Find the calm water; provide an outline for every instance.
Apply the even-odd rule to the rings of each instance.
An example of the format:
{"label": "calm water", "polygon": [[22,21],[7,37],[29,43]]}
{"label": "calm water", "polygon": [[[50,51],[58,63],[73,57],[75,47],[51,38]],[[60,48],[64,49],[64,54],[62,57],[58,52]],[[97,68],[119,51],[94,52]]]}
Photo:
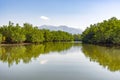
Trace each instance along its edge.
{"label": "calm water", "polygon": [[20,46],[12,46],[0,47],[0,80],[120,80],[120,48],[118,47],[105,47],[90,45],[83,45],[79,43],[47,43],[45,44],[34,45]]}

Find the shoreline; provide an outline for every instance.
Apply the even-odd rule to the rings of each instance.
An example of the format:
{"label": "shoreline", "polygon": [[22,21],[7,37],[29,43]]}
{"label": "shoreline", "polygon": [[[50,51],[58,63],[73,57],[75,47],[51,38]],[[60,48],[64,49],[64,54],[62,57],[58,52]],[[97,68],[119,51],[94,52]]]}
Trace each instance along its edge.
{"label": "shoreline", "polygon": [[[30,44],[41,44],[41,43],[1,43],[0,46],[21,46],[21,45],[30,45]],[[81,41],[73,41],[72,42],[70,41],[69,43],[83,43]],[[42,44],[44,44],[44,43],[49,43],[49,42],[44,42]],[[57,43],[57,42],[52,42],[52,43]],[[65,41],[64,43],[66,43]],[[67,42],[68,43],[68,42]]]}
{"label": "shoreline", "polygon": [[18,46],[21,45],[19,46],[24,45],[29,45],[34,43],[1,43],[0,46]]}
{"label": "shoreline", "polygon": [[102,44],[98,43],[94,44],[96,43],[83,43],[81,44],[86,44],[99,46],[108,47],[120,47],[120,44],[106,44],[100,43]]}

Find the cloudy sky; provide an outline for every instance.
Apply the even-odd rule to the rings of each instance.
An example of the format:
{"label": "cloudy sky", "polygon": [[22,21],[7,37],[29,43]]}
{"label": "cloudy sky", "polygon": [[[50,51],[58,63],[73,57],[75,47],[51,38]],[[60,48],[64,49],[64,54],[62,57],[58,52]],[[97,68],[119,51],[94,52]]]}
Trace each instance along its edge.
{"label": "cloudy sky", "polygon": [[120,19],[120,0],[0,0],[0,25],[3,25],[8,24],[8,21],[11,21],[15,23],[19,23],[21,24],[27,22],[37,26],[44,25],[44,24],[49,25],[65,25],[76,28],[79,28],[83,30],[88,26],[95,23],[100,22],[105,19],[108,19],[112,17],[118,17],[116,18]]}

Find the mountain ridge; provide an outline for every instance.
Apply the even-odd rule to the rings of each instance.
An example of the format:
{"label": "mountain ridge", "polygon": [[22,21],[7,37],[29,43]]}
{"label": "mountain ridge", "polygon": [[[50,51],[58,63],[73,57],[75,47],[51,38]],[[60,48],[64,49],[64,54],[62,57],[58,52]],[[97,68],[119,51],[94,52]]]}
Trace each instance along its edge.
{"label": "mountain ridge", "polygon": [[67,32],[73,34],[82,34],[82,30],[80,29],[70,27],[63,25],[58,26],[48,25],[43,25],[38,27],[40,28],[38,29],[49,29],[51,31],[58,31],[59,30]]}

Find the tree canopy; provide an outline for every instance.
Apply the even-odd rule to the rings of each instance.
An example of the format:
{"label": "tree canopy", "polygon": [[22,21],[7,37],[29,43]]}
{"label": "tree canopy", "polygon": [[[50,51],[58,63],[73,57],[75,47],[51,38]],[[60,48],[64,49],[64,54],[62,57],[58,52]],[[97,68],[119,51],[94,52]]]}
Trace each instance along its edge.
{"label": "tree canopy", "polygon": [[75,40],[73,35],[67,32],[61,31],[52,31],[44,29],[39,29],[38,27],[34,26],[33,25],[28,23],[24,23],[23,26],[18,25],[20,24],[13,25],[15,24],[10,21],[8,25],[4,25],[0,27],[0,42],[9,43],[20,43],[25,42],[34,43],[49,42],[60,42],[71,41]]}
{"label": "tree canopy", "polygon": [[116,44],[120,45],[120,34],[119,36],[120,30],[120,20],[119,20],[115,17],[113,17],[107,20],[104,20],[103,22],[91,25],[89,26],[91,27],[87,27],[87,28],[82,34],[82,42],[84,43],[99,44]]}

